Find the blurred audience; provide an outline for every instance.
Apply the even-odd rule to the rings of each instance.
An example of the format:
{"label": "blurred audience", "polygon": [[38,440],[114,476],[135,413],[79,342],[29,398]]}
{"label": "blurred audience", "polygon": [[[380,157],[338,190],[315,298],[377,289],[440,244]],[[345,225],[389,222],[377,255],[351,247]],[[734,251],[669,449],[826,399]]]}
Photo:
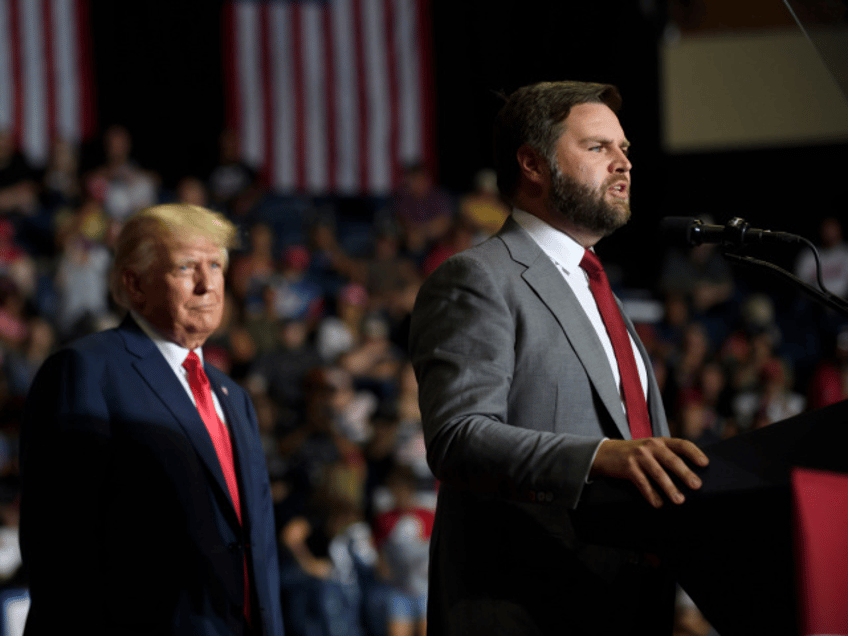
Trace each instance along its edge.
{"label": "blurred audience", "polygon": [[267,281],[267,292],[271,294],[275,317],[279,319],[301,319],[313,323],[319,319],[324,309],[324,300],[321,286],[309,271],[311,256],[307,248],[299,245],[291,245],[284,250],[282,264],[277,273]]}
{"label": "blurred audience", "polygon": [[829,349],[830,353],[817,364],[808,387],[808,408],[813,409],[821,408],[848,399],[848,328],[844,328],[834,337],[835,343]]}
{"label": "blurred audience", "polygon": [[204,183],[199,178],[191,176],[186,176],[179,180],[176,189],[176,202],[197,205],[203,207],[209,207],[209,197],[207,189]]}
{"label": "blurred audience", "polygon": [[79,164],[78,147],[61,138],[56,138],[52,144],[47,166],[42,179],[42,197],[47,207],[53,209],[60,209],[66,207],[72,207],[79,203],[81,192],[79,174]]}
{"label": "blurred audience", "polygon": [[449,195],[434,183],[433,177],[426,165],[422,164],[409,165],[404,174],[403,182],[393,198],[391,207],[393,215],[401,227],[405,240],[405,247],[410,254],[423,258],[429,245],[441,238],[446,234],[454,219],[454,210],[453,203]]}
{"label": "blurred audience", "polygon": [[474,179],[474,190],[460,199],[459,210],[459,216],[473,232],[473,243],[478,243],[497,232],[510,213],[510,209],[500,196],[497,186],[497,177],[494,170],[487,168],[477,172]]}
{"label": "blurred audience", "polygon": [[[844,242],[842,224],[839,218],[831,215],[822,220],[819,230],[819,243],[818,250],[821,261],[821,272],[824,285],[832,293],[842,298],[848,297],[848,243]],[[796,263],[795,270],[797,276],[805,282],[818,288],[818,281],[815,258],[811,251],[806,250],[801,253]]]}
{"label": "blurred audience", "polygon": [[376,516],[374,523],[374,538],[379,552],[381,573],[391,586],[388,601],[387,629],[390,636],[426,636],[426,615],[429,555],[429,545],[434,519],[434,512],[416,502],[416,478],[411,468],[399,465],[387,477],[387,486],[392,496],[392,508]]}
{"label": "blurred audience", "polygon": [[[427,465],[415,377],[405,352],[409,317],[421,281],[446,258],[495,233],[509,212],[498,196],[489,170],[479,172],[472,192],[446,193],[423,164],[410,166],[394,196],[360,201],[371,223],[363,234],[361,218],[345,218],[351,208],[328,198],[313,201],[261,190],[254,171],[238,159],[237,139],[231,131],[222,134],[220,161],[206,182],[186,176],[172,193],[162,193],[156,173],[140,168],[131,158],[131,136],[126,129],[115,125],[104,132],[104,162],[85,176],[79,173],[78,149],[58,139],[42,179],[24,164],[8,132],[0,132],[0,502],[2,519],[0,587],[20,579],[14,553],[17,476],[18,408],[37,368],[50,352],[69,339],[103,327],[119,317],[108,299],[106,280],[114,231],[127,215],[148,204],[171,198],[216,206],[239,224],[245,245],[232,253],[224,320],[205,348],[208,360],[245,385],[254,400],[271,480],[281,546],[288,634],[293,636],[423,634],[429,533],[437,486]],[[767,292],[744,297],[724,260],[713,246],[667,253],[656,289],[648,290],[664,308],[659,321],[636,325],[651,353],[673,432],[702,445],[848,398],[848,324],[833,319],[821,336],[824,355],[799,372],[797,356],[787,355],[776,302]],[[848,253],[837,218],[823,219],[821,240],[825,283],[843,297],[848,289]],[[683,595],[677,633],[709,634],[709,627]],[[821,332],[814,312],[801,312],[791,332]],[[798,276],[813,281],[809,256],[797,261]]]}
{"label": "blurred audience", "polygon": [[336,299],[336,313],[324,317],[317,326],[316,343],[321,358],[329,363],[335,362],[344,354],[352,350],[359,342],[362,327],[368,310],[369,298],[366,290],[362,285],[351,283],[341,289]]}
{"label": "blurred audience", "polygon": [[103,139],[104,162],[93,170],[86,178],[86,187],[89,194],[103,204],[106,214],[112,221],[120,224],[134,212],[157,202],[158,186],[158,177],[152,173],[141,168],[131,157],[132,139],[129,131],[124,126],[114,125],[106,129]]}
{"label": "blurred audience", "polygon": [[36,173],[29,165],[21,152],[16,149],[12,132],[8,130],[0,129],[0,215],[17,214],[26,216],[35,213],[37,208],[38,188]]}
{"label": "blurred audience", "polygon": [[219,141],[220,152],[218,165],[213,169],[208,179],[208,183],[213,205],[227,211],[234,217],[242,217],[247,213],[252,204],[256,202],[259,193],[256,182],[257,172],[240,159],[238,136],[234,130],[229,129],[222,132]]}

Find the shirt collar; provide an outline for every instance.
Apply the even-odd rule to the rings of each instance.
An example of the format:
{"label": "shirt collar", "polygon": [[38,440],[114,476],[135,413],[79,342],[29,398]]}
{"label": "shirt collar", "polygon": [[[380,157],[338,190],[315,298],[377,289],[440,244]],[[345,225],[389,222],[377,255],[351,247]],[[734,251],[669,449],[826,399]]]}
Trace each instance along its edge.
{"label": "shirt collar", "polygon": [[585,250],[582,246],[567,234],[556,229],[541,219],[532,214],[514,207],[512,214],[514,219],[531,237],[548,256],[569,274],[577,271],[583,258]]}
{"label": "shirt collar", "polygon": [[[142,330],[154,343],[163,355],[170,366],[177,372],[182,372],[182,365],[190,350],[179,345],[167,339],[151,325],[148,321],[135,311],[131,309],[130,314]],[[201,365],[203,364],[203,357],[202,348],[200,347],[194,350],[200,359]]]}

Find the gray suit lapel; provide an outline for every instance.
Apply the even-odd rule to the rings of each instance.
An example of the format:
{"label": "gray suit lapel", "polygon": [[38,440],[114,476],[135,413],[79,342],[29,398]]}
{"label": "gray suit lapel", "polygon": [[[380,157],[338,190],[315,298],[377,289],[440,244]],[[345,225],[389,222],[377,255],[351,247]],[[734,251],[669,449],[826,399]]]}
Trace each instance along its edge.
{"label": "gray suit lapel", "polygon": [[500,236],[508,248],[513,259],[527,267],[522,277],[549,309],[562,328],[563,332],[579,359],[598,394],[624,439],[630,439],[631,435],[619,392],[598,336],[574,294],[555,265],[524,230],[510,217],[501,231]]}

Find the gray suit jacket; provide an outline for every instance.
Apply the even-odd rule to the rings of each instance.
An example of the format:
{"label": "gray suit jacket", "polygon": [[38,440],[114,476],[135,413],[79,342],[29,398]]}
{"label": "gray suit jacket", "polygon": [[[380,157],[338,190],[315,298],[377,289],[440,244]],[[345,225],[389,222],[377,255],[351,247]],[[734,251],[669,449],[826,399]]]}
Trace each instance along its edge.
{"label": "gray suit jacket", "polygon": [[[630,634],[644,608],[631,598],[650,593],[640,556],[581,543],[575,536],[568,514],[578,503],[596,449],[602,439],[631,437],[619,393],[596,333],[557,267],[511,217],[495,237],[446,261],[422,286],[413,314],[410,347],[418,382],[429,464],[441,483],[432,546],[429,620],[432,634]],[[648,404],[655,435],[669,435],[659,390],[644,349],[628,319],[624,318],[649,370]]]}

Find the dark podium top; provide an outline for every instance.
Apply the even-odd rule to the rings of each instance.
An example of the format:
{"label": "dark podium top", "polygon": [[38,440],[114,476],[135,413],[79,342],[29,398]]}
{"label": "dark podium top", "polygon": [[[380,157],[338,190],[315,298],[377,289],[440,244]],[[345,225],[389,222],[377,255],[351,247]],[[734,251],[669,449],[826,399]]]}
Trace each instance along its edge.
{"label": "dark podium top", "polygon": [[668,503],[658,510],[649,506],[631,483],[603,478],[588,485],[573,518],[583,541],[643,550],[658,554],[675,573],[680,583],[721,636],[793,636],[798,633],[798,615],[792,535],[792,514],[791,471],[795,466],[848,473],[848,400],[826,408],[804,414],[702,448],[711,461],[708,467],[696,470],[704,482],[700,491],[687,491],[687,501],[678,507]]}

